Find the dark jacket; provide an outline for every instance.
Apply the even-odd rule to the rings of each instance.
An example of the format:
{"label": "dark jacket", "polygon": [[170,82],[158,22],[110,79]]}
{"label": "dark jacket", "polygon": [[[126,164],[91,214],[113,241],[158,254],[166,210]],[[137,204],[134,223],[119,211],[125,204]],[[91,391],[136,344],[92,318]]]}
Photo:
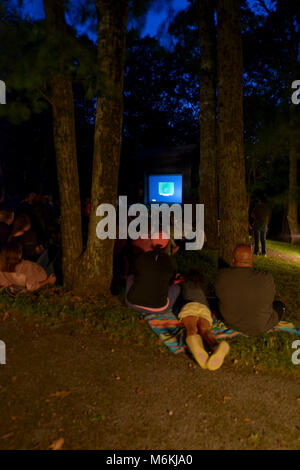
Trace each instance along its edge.
{"label": "dark jacket", "polygon": [[10,234],[10,226],[5,223],[6,222],[0,222],[0,248],[6,243]]}
{"label": "dark jacket", "polygon": [[127,298],[130,303],[136,305],[153,308],[160,308],[166,305],[168,297],[168,291],[171,279],[174,275],[176,271],[176,263],[174,258],[163,253],[158,255],[153,251],[152,251],[141,254],[136,260],[134,268],[134,282],[127,295]]}
{"label": "dark jacket", "polygon": [[273,277],[270,273],[258,271],[250,267],[234,267],[220,270],[217,276],[216,283],[216,294],[219,300],[219,310],[227,326],[248,335],[256,335],[265,332],[277,324],[279,320],[278,315],[273,308],[273,303],[275,295],[275,287]]}

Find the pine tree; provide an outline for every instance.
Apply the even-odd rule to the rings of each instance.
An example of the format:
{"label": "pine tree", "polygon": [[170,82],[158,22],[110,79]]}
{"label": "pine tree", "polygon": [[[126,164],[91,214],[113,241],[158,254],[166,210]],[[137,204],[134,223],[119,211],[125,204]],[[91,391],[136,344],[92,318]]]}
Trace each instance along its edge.
{"label": "pine tree", "polygon": [[218,64],[218,96],[219,152],[219,186],[220,208],[220,258],[230,264],[232,260],[232,252],[236,244],[249,242],[248,233],[248,219],[246,193],[243,131],[243,95],[242,72],[242,43],[241,39],[240,0],[217,0],[217,42]]}
{"label": "pine tree", "polygon": [[216,249],[218,245],[218,200],[217,177],[217,161],[216,106],[216,32],[214,15],[215,11],[215,1],[209,0],[198,0],[197,4],[201,60],[200,77],[200,157],[199,178],[200,182],[199,187],[199,202],[204,204],[205,216],[205,230],[207,241],[207,246],[212,249]]}

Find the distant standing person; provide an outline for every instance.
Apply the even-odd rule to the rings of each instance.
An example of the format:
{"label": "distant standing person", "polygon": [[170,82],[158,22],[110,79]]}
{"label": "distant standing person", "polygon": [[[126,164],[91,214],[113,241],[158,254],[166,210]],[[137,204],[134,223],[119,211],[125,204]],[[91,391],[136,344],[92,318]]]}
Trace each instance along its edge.
{"label": "distant standing person", "polygon": [[259,199],[257,204],[250,215],[253,219],[254,243],[255,243],[254,250],[254,254],[257,255],[259,254],[259,245],[261,242],[261,255],[266,257],[266,236],[268,228],[271,212],[270,208],[260,199]]}

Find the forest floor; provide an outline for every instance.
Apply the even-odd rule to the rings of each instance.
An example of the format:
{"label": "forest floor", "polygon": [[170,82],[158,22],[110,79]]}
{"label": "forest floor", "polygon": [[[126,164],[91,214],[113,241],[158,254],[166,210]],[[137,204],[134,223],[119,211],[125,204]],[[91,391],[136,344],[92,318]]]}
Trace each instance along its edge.
{"label": "forest floor", "polygon": [[[119,300],[108,307],[102,298],[103,312],[92,299],[89,304],[80,304],[79,298],[58,294],[51,305],[55,290],[46,289],[42,293],[15,299],[2,297],[0,305],[0,339],[5,342],[7,363],[0,366],[0,449],[106,449],[111,450],[142,449],[300,449],[300,384],[299,367],[291,364],[291,344],[297,337],[284,333],[264,335],[259,338],[242,338],[231,340],[231,351],[222,368],[214,372],[201,370],[185,352],[175,356],[160,343],[142,319],[124,307],[121,314]],[[283,261],[264,258],[257,261],[260,269],[272,269],[282,298],[290,305],[292,319],[299,319],[299,267],[291,263],[283,273]]]}
{"label": "forest floor", "polygon": [[286,243],[282,242],[274,241],[267,241],[267,256],[273,258],[278,259],[282,261],[292,262],[293,263],[300,264],[300,245],[290,245]]}

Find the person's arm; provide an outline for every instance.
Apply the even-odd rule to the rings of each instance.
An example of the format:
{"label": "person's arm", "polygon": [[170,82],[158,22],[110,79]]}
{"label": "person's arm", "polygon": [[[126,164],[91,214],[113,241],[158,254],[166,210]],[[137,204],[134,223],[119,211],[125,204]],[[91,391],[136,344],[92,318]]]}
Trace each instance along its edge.
{"label": "person's arm", "polygon": [[29,291],[33,291],[38,289],[46,285],[51,285],[55,284],[56,280],[56,278],[54,274],[50,274],[46,279],[42,281],[38,281],[32,284],[28,283],[26,283],[26,286]]}
{"label": "person's arm", "polygon": [[19,273],[11,272],[8,273],[4,272],[0,272],[0,287],[8,287],[16,285],[21,287],[25,287],[26,283],[26,279],[25,275]]}

